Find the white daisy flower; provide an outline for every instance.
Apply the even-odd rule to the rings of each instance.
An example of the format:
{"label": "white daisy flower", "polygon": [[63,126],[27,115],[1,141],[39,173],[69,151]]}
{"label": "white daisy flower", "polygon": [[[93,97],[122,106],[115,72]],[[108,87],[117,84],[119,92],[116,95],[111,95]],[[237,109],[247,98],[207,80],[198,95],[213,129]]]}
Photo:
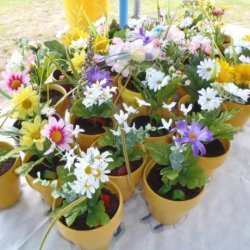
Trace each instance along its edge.
{"label": "white daisy flower", "polygon": [[90,199],[91,199],[96,190],[96,187],[90,183],[89,183],[87,179],[78,179],[71,183],[69,183],[69,185],[74,193],[81,195],[85,195]]}
{"label": "white daisy flower", "polygon": [[242,99],[246,102],[247,102],[250,96],[250,90],[248,89],[242,89],[238,87],[238,86],[233,83],[225,83],[227,84],[223,84],[223,89],[233,95],[241,98]]}
{"label": "white daisy flower", "polygon": [[123,110],[120,110],[120,114],[115,114],[114,117],[115,119],[118,123],[120,125],[124,124],[127,120],[129,116],[129,114],[124,112]]}
{"label": "white daisy flower", "polygon": [[180,27],[182,29],[189,28],[193,23],[193,19],[190,17],[189,16],[185,17],[181,22]]}
{"label": "white daisy flower", "polygon": [[72,130],[72,135],[76,138],[78,138],[79,133],[83,133],[86,131],[83,129],[81,129],[79,125],[76,125],[73,131]]}
{"label": "white daisy flower", "polygon": [[137,97],[135,97],[136,100],[138,105],[140,106],[138,107],[149,106],[150,108],[151,104],[145,101],[140,99]]}
{"label": "white daisy flower", "polygon": [[169,121],[164,120],[166,119],[161,119],[161,121],[163,125],[162,127],[159,127],[159,129],[164,129],[169,130],[173,122],[172,118],[171,120],[170,118]]}
{"label": "white daisy flower", "polygon": [[203,60],[205,61],[201,61],[197,68],[197,72],[199,76],[203,79],[208,81],[213,79],[216,78],[216,77],[220,71],[220,65],[214,60],[216,59],[210,59],[210,58],[208,59]]}
{"label": "white daisy flower", "polygon": [[202,89],[198,91],[199,95],[198,103],[201,107],[202,111],[203,110],[211,111],[220,107],[223,100],[219,97],[218,96],[218,91],[215,90],[209,87],[206,89]]}
{"label": "white daisy flower", "polygon": [[177,102],[173,102],[169,104],[163,103],[163,106],[162,107],[166,109],[170,112],[171,112],[171,110],[175,107],[176,103]]}
{"label": "white daisy flower", "polygon": [[125,111],[129,114],[137,114],[138,113],[138,109],[137,111],[133,106],[129,106],[125,103],[122,104]]}
{"label": "white daisy flower", "polygon": [[192,110],[193,106],[192,104],[188,104],[190,105],[186,108],[187,107],[183,104],[181,104],[180,111],[182,111],[184,114],[184,116],[188,116],[186,115]]}
{"label": "white daisy flower", "polygon": [[240,61],[245,64],[250,64],[250,57],[243,55],[242,54],[239,58]]}

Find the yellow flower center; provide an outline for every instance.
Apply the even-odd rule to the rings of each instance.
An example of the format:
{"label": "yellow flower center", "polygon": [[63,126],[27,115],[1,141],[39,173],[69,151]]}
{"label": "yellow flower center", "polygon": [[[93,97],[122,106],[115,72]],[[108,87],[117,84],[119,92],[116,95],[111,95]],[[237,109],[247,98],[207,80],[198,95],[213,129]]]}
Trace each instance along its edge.
{"label": "yellow flower center", "polygon": [[15,90],[19,88],[21,84],[21,81],[19,80],[13,80],[10,85],[11,88]]}
{"label": "yellow flower center", "polygon": [[101,177],[101,173],[102,174],[100,169],[95,170],[98,172],[94,175],[97,179]]}
{"label": "yellow flower center", "polygon": [[189,139],[196,139],[196,135],[194,133],[190,133],[189,137],[191,138]]}
{"label": "yellow flower center", "polygon": [[35,132],[31,134],[31,136],[33,140],[37,140],[41,139],[41,135],[40,132]]}
{"label": "yellow flower center", "polygon": [[22,106],[24,109],[28,109],[32,107],[32,102],[28,99],[27,99],[22,102]]}
{"label": "yellow flower center", "polygon": [[50,136],[53,142],[54,141],[55,143],[59,143],[61,141],[62,137],[63,137],[61,132],[57,130],[53,131],[50,135]]}
{"label": "yellow flower center", "polygon": [[92,168],[89,166],[87,166],[84,170],[85,174],[89,175],[92,174]]}

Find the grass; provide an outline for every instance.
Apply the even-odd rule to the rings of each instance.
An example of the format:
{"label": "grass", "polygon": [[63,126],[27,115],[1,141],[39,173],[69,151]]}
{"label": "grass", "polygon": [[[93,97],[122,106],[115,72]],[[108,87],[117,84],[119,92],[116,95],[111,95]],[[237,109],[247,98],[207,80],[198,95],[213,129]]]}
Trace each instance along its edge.
{"label": "grass", "polygon": [[[63,0],[0,0],[0,17],[1,15],[0,24],[0,69],[4,67],[5,62],[10,53],[13,48],[13,39],[22,37],[30,39],[41,40],[50,39],[54,37],[58,30],[62,28],[65,24],[63,6]],[[227,0],[226,3],[229,8],[225,17],[227,22],[242,26],[250,29],[250,17],[249,13],[250,4],[250,0]],[[141,0],[142,15],[149,15],[153,16],[157,14],[156,1],[152,0]],[[170,4],[172,11],[178,11],[177,7],[181,0],[160,0],[162,9],[166,8]],[[119,0],[110,0],[110,16],[117,18],[119,13]],[[133,1],[130,0],[130,15],[133,15]]]}

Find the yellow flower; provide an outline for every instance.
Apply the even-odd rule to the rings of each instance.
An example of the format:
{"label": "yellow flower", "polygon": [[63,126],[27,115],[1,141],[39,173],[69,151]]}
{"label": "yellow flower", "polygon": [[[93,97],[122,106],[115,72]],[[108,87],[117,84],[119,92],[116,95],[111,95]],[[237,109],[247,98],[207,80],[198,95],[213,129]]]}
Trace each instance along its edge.
{"label": "yellow flower", "polygon": [[246,35],[243,39],[245,41],[250,42],[250,35]]}
{"label": "yellow flower", "polygon": [[80,71],[82,68],[82,66],[85,61],[85,51],[83,50],[80,52],[78,52],[74,53],[74,57],[71,59],[72,63],[74,66],[76,70]]}
{"label": "yellow flower", "polygon": [[220,72],[217,77],[216,80],[217,82],[221,83],[232,82],[234,77],[234,71],[233,67],[229,65],[230,64],[225,61],[221,59],[217,59],[218,64],[219,62],[220,68]]}
{"label": "yellow flower", "polygon": [[238,84],[248,84],[250,87],[250,64],[237,64],[239,65],[235,65],[234,68],[235,82]]}
{"label": "yellow flower", "polygon": [[39,104],[39,97],[36,91],[34,91],[30,86],[25,88],[24,88],[19,92],[13,95],[13,97],[11,101],[14,107],[13,119],[14,118],[21,119],[21,120],[26,118],[27,116],[31,116],[37,111]]}
{"label": "yellow flower", "polygon": [[107,52],[109,45],[109,39],[105,36],[97,36],[94,41],[93,46],[93,48],[96,53],[103,53]]}
{"label": "yellow flower", "polygon": [[46,138],[41,135],[41,131],[47,122],[46,120],[42,121],[40,116],[36,116],[34,120],[34,123],[30,122],[22,122],[22,128],[20,131],[20,132],[22,135],[20,139],[20,145],[23,146],[28,147],[32,147],[34,143],[35,144],[37,149],[41,152],[44,148],[44,143],[46,139]]}
{"label": "yellow flower", "polygon": [[67,46],[70,46],[72,42],[72,41],[76,41],[81,38],[85,38],[86,39],[88,38],[88,34],[83,31],[79,29],[78,29],[74,28],[76,29],[71,30],[67,33],[61,38],[61,42]]}

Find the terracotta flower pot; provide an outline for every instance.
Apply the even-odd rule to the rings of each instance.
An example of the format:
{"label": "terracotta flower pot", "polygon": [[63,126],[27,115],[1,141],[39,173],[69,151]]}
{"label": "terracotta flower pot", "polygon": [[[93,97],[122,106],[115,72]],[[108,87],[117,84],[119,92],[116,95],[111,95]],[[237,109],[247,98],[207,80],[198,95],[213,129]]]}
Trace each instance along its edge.
{"label": "terracotta flower pot", "polygon": [[[51,207],[52,205],[54,200],[51,194],[53,190],[53,188],[49,186],[43,186],[40,182],[38,183],[33,183],[35,179],[35,178],[28,174],[28,175],[25,176],[27,182],[32,189],[36,190],[40,194],[44,201],[45,200]],[[31,157],[30,155],[25,155],[23,162],[28,162]]]}
{"label": "terracotta flower pot", "polygon": [[240,128],[244,126],[247,122],[250,117],[250,105],[238,104],[233,103],[231,102],[225,101],[224,104],[224,108],[227,110],[239,109],[240,111],[235,115],[236,116],[227,122],[231,124],[231,125],[236,127],[240,127]]}
{"label": "terracotta flower pot", "polygon": [[230,140],[220,139],[220,141],[222,144],[224,148],[225,152],[224,154],[216,157],[199,157],[199,162],[200,166],[204,169],[207,176],[211,176],[215,170],[221,166],[223,164],[227,157],[230,147]]}
{"label": "terracotta flower pot", "polygon": [[[103,250],[108,249],[111,243],[113,235],[119,226],[121,222],[123,210],[123,204],[121,192],[115,184],[109,181],[106,186],[112,193],[116,194],[119,200],[119,205],[118,209],[116,213],[109,223],[103,226],[101,226],[95,229],[83,231],[71,229],[58,220],[57,226],[60,233],[67,239],[71,241],[77,245],[83,250]],[[58,205],[60,204],[55,204]]]}
{"label": "terracotta flower pot", "polygon": [[195,207],[200,201],[204,192],[204,187],[202,190],[197,196],[191,199],[183,201],[174,201],[166,199],[160,196],[152,190],[147,181],[147,177],[150,171],[155,165],[156,164],[152,161],[147,164],[147,165],[144,171],[143,176],[143,192],[151,213],[156,220],[162,224],[175,224],[179,222],[185,215],[188,211]]}
{"label": "terracotta flower pot", "polygon": [[189,94],[188,93],[181,85],[177,85],[176,91],[180,99],[181,98],[185,96]]}
{"label": "terracotta flower pot", "polygon": [[143,99],[142,95],[138,92],[133,91],[128,89],[127,87],[126,89],[122,83],[122,77],[119,77],[118,80],[118,91],[122,100],[128,105],[138,106],[136,99],[136,97],[142,100],[144,100]]}
{"label": "terracotta flower pot", "polygon": [[[111,181],[117,185],[120,190],[122,194],[123,200],[124,202],[128,200],[133,196],[134,192],[132,189],[129,179],[129,177],[128,175],[120,176],[113,176],[109,175],[109,177],[110,181]],[[145,158],[144,158],[142,163],[139,168],[132,172],[131,174],[133,181],[135,187],[137,187],[142,176],[145,165],[147,163],[147,159]]]}
{"label": "terracotta flower pot", "polygon": [[[59,117],[65,118],[65,116],[66,110],[68,106],[68,102],[67,97],[62,100],[58,100],[60,101],[56,104],[55,109],[57,114],[61,116]],[[46,93],[47,89],[47,87],[50,89],[48,90],[53,90],[58,92],[63,95],[61,96],[66,96],[67,94],[65,89],[59,85],[57,84],[49,84],[49,86],[48,86],[45,85],[44,89]]]}
{"label": "terracotta flower pot", "polygon": [[64,0],[64,4],[67,22],[68,22],[72,29],[82,29],[86,31],[88,31],[89,27],[88,18],[90,22],[93,22],[97,20],[103,16],[106,16],[108,12],[109,1],[107,0],[73,0],[75,1],[69,0]]}
{"label": "terracotta flower pot", "polygon": [[[16,203],[19,198],[21,194],[20,177],[20,176],[15,173],[15,169],[21,165],[22,164],[21,157],[19,157],[8,171],[0,177],[0,209],[8,208],[9,207]],[[11,150],[15,148],[14,147],[8,143],[0,141],[0,148],[9,149]]]}

